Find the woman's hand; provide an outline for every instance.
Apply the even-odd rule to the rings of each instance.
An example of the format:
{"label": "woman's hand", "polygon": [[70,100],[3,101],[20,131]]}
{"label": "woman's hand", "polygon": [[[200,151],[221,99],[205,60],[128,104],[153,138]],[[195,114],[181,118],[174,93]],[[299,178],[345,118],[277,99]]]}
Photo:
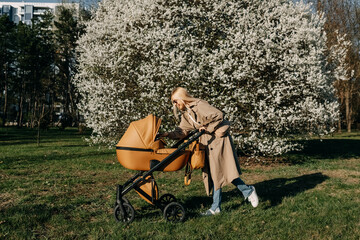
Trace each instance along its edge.
{"label": "woman's hand", "polygon": [[164,133],[160,134],[159,133],[158,137],[168,137],[169,135],[169,133],[167,132]]}
{"label": "woman's hand", "polygon": [[199,129],[199,133],[200,132],[206,131],[206,128],[204,127],[200,127]]}

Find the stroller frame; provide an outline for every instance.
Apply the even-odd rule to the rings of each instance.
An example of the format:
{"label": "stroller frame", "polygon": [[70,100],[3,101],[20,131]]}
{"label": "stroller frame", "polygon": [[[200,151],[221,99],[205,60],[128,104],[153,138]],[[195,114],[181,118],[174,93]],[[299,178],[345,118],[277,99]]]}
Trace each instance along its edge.
{"label": "stroller frame", "polygon": [[[158,199],[156,199],[156,194],[153,186],[152,188],[151,196],[139,187],[141,184],[146,182],[148,177],[150,176],[151,184],[155,184],[153,173],[156,171],[160,171],[173,162],[178,156],[183,151],[193,142],[199,139],[204,133],[204,131],[200,132],[197,130],[193,130],[185,137],[172,146],[172,148],[177,148],[174,152],[161,161],[155,160],[150,161],[150,171],[141,171],[137,173],[122,185],[117,185],[116,189],[116,199],[114,211],[115,219],[120,222],[131,223],[135,217],[135,210],[125,196],[129,192],[134,189],[146,199],[157,207],[162,210],[163,215],[166,220],[172,222],[180,222],[184,220],[186,213],[184,208],[176,199],[172,194],[164,194]],[[189,140],[186,143],[185,140]]]}

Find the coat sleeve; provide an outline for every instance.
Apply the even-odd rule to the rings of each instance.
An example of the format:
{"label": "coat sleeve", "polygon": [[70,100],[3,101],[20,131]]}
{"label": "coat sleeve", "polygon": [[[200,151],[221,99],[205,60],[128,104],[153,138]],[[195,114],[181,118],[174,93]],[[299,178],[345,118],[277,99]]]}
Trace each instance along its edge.
{"label": "coat sleeve", "polygon": [[205,102],[202,102],[202,103],[198,105],[198,107],[197,111],[201,120],[202,125],[206,127],[206,131],[210,133],[213,133],[218,125],[223,121],[223,113],[219,110],[216,108]]}
{"label": "coat sleeve", "polygon": [[181,139],[188,135],[189,132],[194,129],[185,118],[182,114],[180,124],[173,132],[169,132],[169,133],[168,137],[171,139]]}

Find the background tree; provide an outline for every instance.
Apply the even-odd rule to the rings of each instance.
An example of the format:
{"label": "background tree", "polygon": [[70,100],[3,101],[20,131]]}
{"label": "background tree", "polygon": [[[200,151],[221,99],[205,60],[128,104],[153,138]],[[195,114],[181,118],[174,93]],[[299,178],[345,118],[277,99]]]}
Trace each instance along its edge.
{"label": "background tree", "polygon": [[77,96],[73,85],[72,80],[76,72],[76,51],[77,41],[79,37],[83,32],[83,28],[77,18],[76,10],[68,7],[59,7],[58,19],[54,21],[55,28],[56,56],[55,61],[57,72],[56,79],[57,77],[57,89],[59,92],[60,100],[63,105],[65,117],[70,118],[78,124],[77,103]]}
{"label": "background tree", "polygon": [[53,97],[54,93],[53,89],[54,85],[54,57],[55,53],[54,38],[52,29],[51,29],[54,16],[49,11],[43,15],[41,19],[33,21],[32,28],[35,34],[36,38],[36,45],[37,55],[35,56],[37,60],[37,65],[33,68],[36,69],[36,77],[33,82],[34,86],[36,90],[35,94],[35,98],[36,106],[34,106],[34,118],[36,122],[37,130],[37,139],[38,145],[40,142],[40,127],[47,127],[50,123],[50,114],[53,110]]}
{"label": "background tree", "polygon": [[1,124],[5,126],[6,120],[12,123],[16,121],[18,126],[22,127],[25,122],[27,126],[34,127],[47,126],[58,121],[56,114],[58,114],[59,110],[55,111],[55,103],[63,105],[65,110],[65,115],[69,116],[67,125],[74,125],[73,119],[77,122],[76,105],[76,96],[72,82],[75,71],[76,58],[75,49],[78,36],[84,30],[79,21],[85,21],[91,17],[91,13],[83,9],[78,12],[73,9],[62,7],[59,12],[59,17],[55,24],[57,24],[57,28],[53,26],[54,14],[47,12],[38,17],[33,19],[32,24],[26,25],[21,22],[17,25],[13,24],[6,16],[2,16],[0,20],[0,53],[0,110]]}
{"label": "background tree", "polygon": [[2,112],[1,116],[2,120],[2,126],[4,126],[7,120],[8,106],[8,98],[9,88],[11,88],[10,83],[10,79],[12,78],[13,72],[14,67],[13,67],[15,59],[14,55],[15,49],[15,24],[11,22],[7,15],[2,15],[4,16],[0,16],[0,100],[4,99],[0,107],[0,112]]}
{"label": "background tree", "polygon": [[328,72],[323,18],[312,12],[308,5],[279,0],[264,1],[157,1],[153,0],[141,1],[102,1],[93,19],[87,25],[86,34],[79,39],[79,71],[75,81],[82,98],[79,107],[88,126],[95,130],[91,140],[98,142],[106,142],[111,144],[117,141],[130,122],[153,112],[164,119],[166,130],[175,126],[171,116],[169,96],[174,86],[186,86],[194,95],[204,98],[225,111],[227,116],[233,123],[235,135],[241,149],[247,154],[260,155],[277,155],[298,147],[291,141],[291,137],[306,133],[325,134],[331,131],[337,116],[337,103],[333,94],[332,79]]}
{"label": "background tree", "polygon": [[[18,126],[22,126],[23,121],[30,122],[31,117],[30,113],[33,105],[31,99],[32,81],[31,66],[33,62],[33,54],[34,54],[32,49],[35,41],[34,35],[30,26],[20,22],[17,27],[16,42],[17,45],[16,50],[16,59],[17,79],[16,77],[17,85],[15,89],[14,89],[19,98],[17,103],[19,111],[18,116]],[[26,116],[23,114],[26,113]],[[23,108],[26,107],[26,109]]]}
{"label": "background tree", "polygon": [[334,50],[338,44],[338,39],[339,39],[346,35],[346,40],[350,42],[346,56],[346,63],[348,67],[348,80],[345,81],[337,79],[335,87],[337,91],[338,100],[340,104],[340,109],[341,121],[338,127],[338,131],[341,132],[341,122],[345,123],[346,128],[348,132],[351,132],[352,125],[355,121],[360,122],[359,116],[360,108],[360,97],[359,93],[360,79],[360,66],[359,64],[360,58],[359,54],[360,50],[360,33],[359,29],[360,19],[360,2],[353,0],[313,0],[314,5],[318,11],[322,12],[326,18],[324,28],[327,34],[327,43],[328,49]]}
{"label": "background tree", "polygon": [[[344,105],[345,99],[346,97],[346,110],[347,122],[350,121],[349,116],[350,118],[349,109],[349,95],[345,94],[350,92],[346,89],[351,85],[349,84],[351,77],[352,79],[354,70],[351,70],[347,60],[349,54],[348,54],[350,50],[351,42],[346,39],[346,35],[341,35],[335,30],[337,39],[330,48],[330,53],[329,58],[331,70],[334,74],[334,85],[336,89],[336,93],[340,104]],[[339,116],[338,125],[338,132],[341,132],[342,124],[341,118]],[[351,127],[351,123],[347,125]]]}
{"label": "background tree", "polygon": [[50,109],[51,89],[51,82],[53,82],[53,65],[54,53],[53,40],[51,30],[52,19],[53,17],[50,13],[46,13],[41,20],[33,21],[31,25],[21,24],[20,22],[17,28],[17,52],[16,65],[18,73],[17,86],[19,110],[18,116],[18,125],[22,127],[24,107],[24,103],[28,106],[26,120],[30,122],[31,127],[40,126],[40,120],[44,118],[46,110]]}

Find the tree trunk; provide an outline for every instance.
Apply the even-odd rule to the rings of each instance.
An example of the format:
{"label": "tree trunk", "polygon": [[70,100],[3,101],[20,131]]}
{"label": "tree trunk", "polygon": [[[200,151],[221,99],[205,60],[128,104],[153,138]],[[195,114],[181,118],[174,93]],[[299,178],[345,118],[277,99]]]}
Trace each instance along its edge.
{"label": "tree trunk", "polygon": [[37,102],[34,98],[34,106],[32,110],[31,119],[31,128],[34,128],[35,127],[35,123],[36,119],[35,119],[37,107],[39,106],[37,106]]}
{"label": "tree trunk", "polygon": [[336,85],[335,86],[337,90],[337,93],[340,104],[339,114],[338,127],[338,133],[341,133],[342,131],[342,107],[344,103],[344,91],[345,93],[344,87],[344,83],[343,85],[342,81],[338,80]]}
{"label": "tree trunk", "polygon": [[69,79],[68,83],[69,87],[68,85],[69,93],[69,98],[71,106],[71,112],[72,120],[72,124],[78,125],[78,119],[77,115],[76,106],[73,96],[74,96],[72,87]]}
{"label": "tree trunk", "polygon": [[23,116],[23,95],[21,92],[19,107],[19,114],[18,125],[21,129],[22,126]]}
{"label": "tree trunk", "polygon": [[341,119],[341,116],[339,116],[338,123],[338,133],[342,133]]}
{"label": "tree trunk", "polygon": [[40,146],[40,119],[38,120],[37,133],[37,146]]}
{"label": "tree trunk", "polygon": [[37,132],[37,145],[40,146],[40,136],[41,122],[44,116],[45,106],[45,104],[42,105],[42,109],[41,112],[39,108],[39,112],[38,121]]}
{"label": "tree trunk", "polygon": [[23,104],[24,100],[24,93],[25,85],[23,80],[22,83],[20,91],[20,97],[19,108],[19,112],[18,125],[21,129],[22,126],[23,120],[23,111],[24,105],[23,107],[24,103]]}
{"label": "tree trunk", "polygon": [[4,97],[4,108],[3,117],[2,121],[3,120],[2,124],[4,127],[7,119],[7,112],[8,96],[8,89],[7,84],[6,73],[5,75],[5,82]]}
{"label": "tree trunk", "polygon": [[53,124],[54,120],[53,115],[54,117],[54,108],[55,110],[54,101],[54,95],[55,94],[51,93],[51,102],[49,106],[50,108],[50,113],[49,111],[50,116],[49,117],[51,126]]}
{"label": "tree trunk", "polygon": [[345,86],[345,104],[346,116],[347,132],[350,133],[351,131],[351,123],[352,125],[351,116],[350,97],[351,93],[350,92],[350,84],[348,81]]}

